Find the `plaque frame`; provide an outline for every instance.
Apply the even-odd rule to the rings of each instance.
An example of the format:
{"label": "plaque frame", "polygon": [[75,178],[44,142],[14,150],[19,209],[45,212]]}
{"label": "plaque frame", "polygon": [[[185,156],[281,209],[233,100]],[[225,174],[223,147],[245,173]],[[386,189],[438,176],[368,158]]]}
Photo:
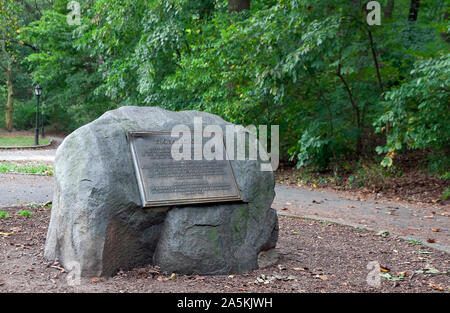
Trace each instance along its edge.
{"label": "plaque frame", "polygon": [[[221,136],[224,152],[224,160],[229,168],[232,184],[236,192],[236,195],[224,196],[218,196],[182,198],[163,200],[151,200],[146,188],[141,163],[140,165],[138,154],[135,145],[135,138],[150,135],[170,135],[171,131],[130,131],[126,133],[126,137],[129,144],[134,169],[142,205],[145,208],[159,207],[194,204],[228,202],[239,201],[243,201],[235,176],[233,168],[227,154],[226,146],[223,140],[223,136]],[[191,135],[196,132],[191,131]]]}

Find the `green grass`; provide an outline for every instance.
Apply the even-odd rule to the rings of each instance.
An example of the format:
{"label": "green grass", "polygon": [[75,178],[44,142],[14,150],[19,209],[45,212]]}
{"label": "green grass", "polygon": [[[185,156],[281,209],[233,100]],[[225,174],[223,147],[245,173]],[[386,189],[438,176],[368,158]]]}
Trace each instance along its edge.
{"label": "green grass", "polygon": [[5,211],[0,211],[0,219],[5,219],[9,218],[9,214]]}
{"label": "green grass", "polygon": [[[0,136],[0,147],[7,147],[30,146],[34,146],[35,142],[34,141],[34,136],[18,136],[14,137],[4,136]],[[39,145],[44,145],[50,143],[50,139],[46,138],[39,138]]]}
{"label": "green grass", "polygon": [[45,164],[33,163],[25,163],[5,162],[0,162],[0,173],[19,173],[34,174],[53,175],[53,167],[49,165]]}

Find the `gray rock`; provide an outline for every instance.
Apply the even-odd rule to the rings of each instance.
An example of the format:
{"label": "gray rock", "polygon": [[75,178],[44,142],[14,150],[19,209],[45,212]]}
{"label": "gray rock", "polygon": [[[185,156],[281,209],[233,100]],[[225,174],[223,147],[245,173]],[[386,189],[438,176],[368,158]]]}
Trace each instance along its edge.
{"label": "gray rock", "polygon": [[82,276],[111,276],[120,268],[126,269],[145,264],[159,265],[163,271],[191,274],[225,274],[245,272],[258,268],[258,253],[275,247],[278,236],[278,223],[276,211],[270,208],[274,197],[274,177],[272,172],[259,171],[260,161],[231,161],[243,202],[181,206],[173,207],[169,210],[142,209],[130,151],[125,134],[129,131],[147,130],[170,131],[174,125],[183,124],[192,127],[193,117],[203,117],[203,125],[216,124],[224,128],[228,124],[216,115],[195,111],[172,112],[155,107],[122,107],[119,109],[107,112],[96,120],[78,129],[68,136],[58,148],[55,161],[55,189],[51,217],[44,254],[47,259],[58,259],[63,266],[77,262]]}
{"label": "gray rock", "polygon": [[274,265],[278,262],[278,254],[275,248],[273,248],[265,251],[261,251],[258,255],[258,267],[261,268],[265,268]]}

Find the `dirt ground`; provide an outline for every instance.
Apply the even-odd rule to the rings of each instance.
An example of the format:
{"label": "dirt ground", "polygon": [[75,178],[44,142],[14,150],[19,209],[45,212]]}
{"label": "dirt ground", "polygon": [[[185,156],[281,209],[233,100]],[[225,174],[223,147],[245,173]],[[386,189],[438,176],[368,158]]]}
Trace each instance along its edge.
{"label": "dirt ground", "polygon": [[[385,237],[360,229],[317,221],[279,216],[280,233],[277,249],[280,258],[276,265],[243,274],[218,276],[174,275],[170,273],[161,273],[157,267],[148,266],[127,271],[120,270],[117,275],[111,278],[82,278],[79,286],[68,286],[67,281],[68,275],[57,262],[49,262],[42,257],[50,214],[50,208],[11,207],[0,209],[7,212],[10,217],[6,219],[0,219],[0,293],[15,292],[116,292],[120,293],[135,292],[268,292],[299,293],[310,292],[314,293],[333,292],[426,292],[450,293],[450,258],[448,254],[390,236]],[[30,217],[20,216],[16,213],[26,209],[34,214]],[[376,281],[380,276],[380,284],[377,288]]]}

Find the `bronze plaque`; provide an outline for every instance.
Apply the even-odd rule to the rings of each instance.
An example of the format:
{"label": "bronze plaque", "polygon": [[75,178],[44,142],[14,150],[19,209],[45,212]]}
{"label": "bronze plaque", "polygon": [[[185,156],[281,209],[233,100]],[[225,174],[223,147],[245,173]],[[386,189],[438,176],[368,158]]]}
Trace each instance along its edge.
{"label": "bronze plaque", "polygon": [[[172,144],[180,137],[172,137],[170,132],[143,131],[141,132],[128,132],[128,138],[143,207],[157,207],[161,206],[232,201],[242,200],[230,162],[226,157],[226,150],[222,139],[220,140],[223,148],[223,158],[219,160],[194,160],[195,145],[190,146],[192,152],[190,160],[175,160],[171,154]],[[208,139],[204,138],[202,144]]]}

